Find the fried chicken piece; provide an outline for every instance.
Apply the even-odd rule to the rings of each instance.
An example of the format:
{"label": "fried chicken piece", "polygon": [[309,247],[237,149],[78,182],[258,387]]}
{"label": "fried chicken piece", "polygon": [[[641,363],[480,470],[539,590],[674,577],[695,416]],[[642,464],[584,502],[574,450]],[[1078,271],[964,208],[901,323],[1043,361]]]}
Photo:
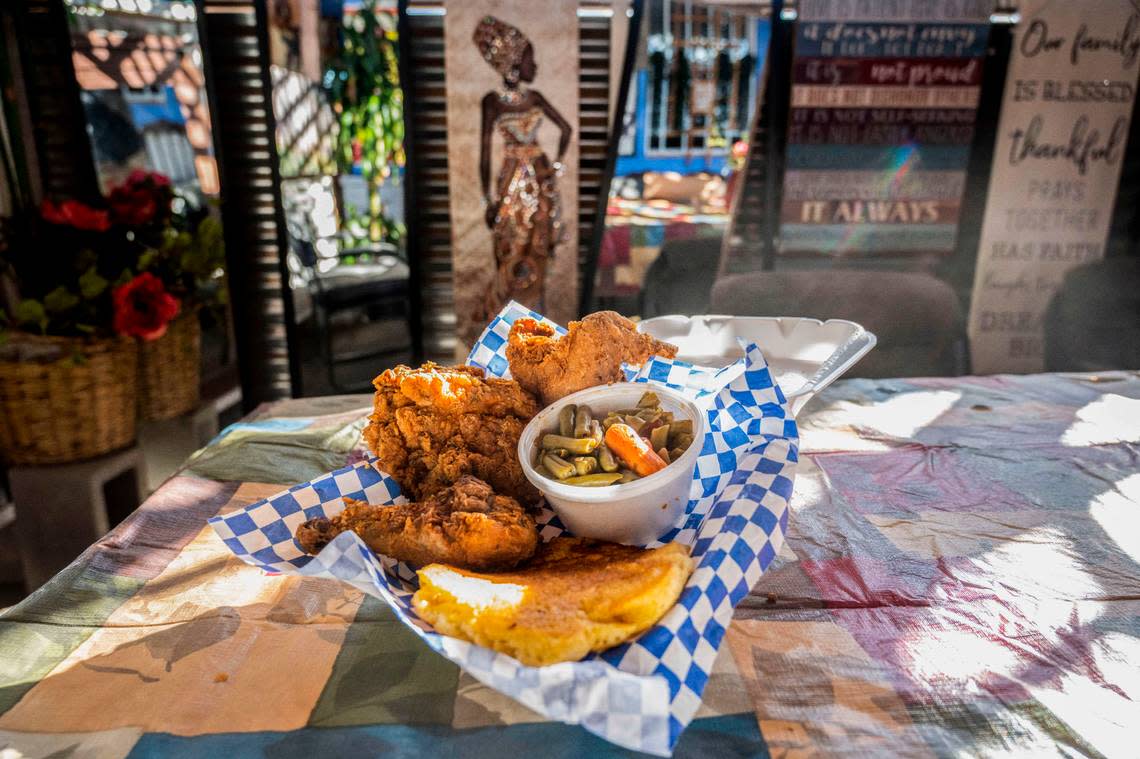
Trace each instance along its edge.
{"label": "fried chicken piece", "polygon": [[463,474],[472,474],[489,483],[499,493],[509,496],[528,506],[537,504],[541,495],[526,479],[517,457],[517,444],[523,428],[538,409],[533,397],[512,380],[484,378],[482,370],[464,366],[449,368],[429,363],[418,369],[402,366],[383,372],[375,381],[374,411],[362,436],[379,462],[379,467],[392,476],[410,499],[420,500],[456,482]]}
{"label": "fried chicken piece", "polygon": [[612,311],[599,311],[569,324],[568,335],[558,338],[550,326],[529,318],[518,319],[511,327],[506,354],[512,375],[521,387],[539,396],[544,406],[574,392],[590,387],[624,380],[621,364],[641,365],[653,355],[672,358],[677,354],[677,347],[636,331],[634,323]]}
{"label": "fried chicken piece", "polygon": [[533,517],[513,498],[495,494],[490,486],[475,477],[463,475],[453,484],[421,502],[379,507],[347,498],[345,510],[332,518],[320,517],[308,521],[297,527],[296,540],[305,552],[315,554],[342,532],[353,531],[376,553],[419,566],[440,562],[472,570],[497,570],[510,569],[533,556],[538,544],[537,526]]}

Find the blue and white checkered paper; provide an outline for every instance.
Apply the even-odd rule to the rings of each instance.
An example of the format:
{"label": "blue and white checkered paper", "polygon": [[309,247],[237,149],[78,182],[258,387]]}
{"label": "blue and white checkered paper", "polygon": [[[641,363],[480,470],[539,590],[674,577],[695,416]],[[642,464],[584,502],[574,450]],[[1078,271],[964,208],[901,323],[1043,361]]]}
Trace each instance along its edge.
{"label": "blue and white checkered paper", "polygon": [[[342,533],[316,557],[305,556],[291,537],[299,524],[315,516],[332,516],[344,508],[342,497],[352,497],[377,505],[401,502],[397,484],[368,461],[341,469],[209,522],[235,555],[268,571],[339,579],[383,600],[431,647],[485,683],[549,718],[578,725],[620,746],[668,757],[697,710],[733,611],[774,559],[784,540],[798,455],[798,432],[786,400],[757,345],[747,345],[744,357],[730,367],[714,370],[659,358],[626,373],[630,381],[659,383],[681,390],[705,409],[709,425],[696,466],[687,513],[662,541],[689,544],[697,565],[676,606],[640,638],[583,660],[538,668],[525,666],[509,656],[437,633],[412,610],[416,574],[403,564],[373,554],[354,533]],[[467,360],[496,376],[508,376],[505,354],[506,337],[512,323],[521,316],[542,317],[512,302],[486,329]],[[546,510],[540,519],[544,540],[564,532],[554,513]]]}

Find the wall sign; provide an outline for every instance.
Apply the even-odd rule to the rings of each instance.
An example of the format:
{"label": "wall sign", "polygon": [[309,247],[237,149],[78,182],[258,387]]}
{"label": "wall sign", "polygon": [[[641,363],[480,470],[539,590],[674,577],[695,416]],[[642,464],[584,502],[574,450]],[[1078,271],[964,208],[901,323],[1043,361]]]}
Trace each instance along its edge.
{"label": "wall sign", "polygon": [[973,135],[992,3],[979,0],[949,0],[938,4],[916,0],[802,0],[797,28],[780,239],[781,253],[816,253],[825,255],[939,253],[952,252],[956,242],[960,203]]}
{"label": "wall sign", "polygon": [[1071,268],[1103,257],[1134,103],[1140,50],[1140,13],[1130,0],[1089,0],[1082,2],[1023,0],[1009,65],[980,242],[968,331],[974,373],[1043,371],[1044,315],[1050,300]]}

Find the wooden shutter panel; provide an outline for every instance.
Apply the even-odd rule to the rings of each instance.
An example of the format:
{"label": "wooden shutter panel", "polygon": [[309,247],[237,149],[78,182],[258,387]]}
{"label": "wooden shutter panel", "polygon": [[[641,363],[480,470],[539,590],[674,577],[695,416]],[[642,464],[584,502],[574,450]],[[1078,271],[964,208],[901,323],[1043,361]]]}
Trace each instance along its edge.
{"label": "wooden shutter panel", "polygon": [[284,255],[288,243],[279,189],[280,183],[268,59],[266,3],[235,0],[199,0],[199,32],[206,61],[205,69],[212,116],[215,149],[218,161],[228,278],[236,338],[244,407],[247,411],[266,401],[290,397],[299,385],[298,358],[293,350],[293,310]]}

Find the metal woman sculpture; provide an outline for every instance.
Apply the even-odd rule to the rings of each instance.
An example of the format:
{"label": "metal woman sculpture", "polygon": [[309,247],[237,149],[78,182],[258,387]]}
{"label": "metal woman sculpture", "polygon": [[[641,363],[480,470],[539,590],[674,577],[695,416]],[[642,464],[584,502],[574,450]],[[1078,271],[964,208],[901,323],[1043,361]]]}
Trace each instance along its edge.
{"label": "metal woman sculpture", "polygon": [[[488,15],[476,27],[473,38],[484,60],[504,78],[502,87],[486,94],[482,101],[480,175],[485,206],[485,220],[492,233],[496,271],[475,316],[476,324],[483,325],[497,314],[510,298],[536,309],[542,309],[546,264],[561,239],[562,225],[557,178],[561,172],[561,160],[570,143],[572,128],[539,91],[527,88],[522,84],[533,82],[536,72],[533,46],[518,28]],[[537,141],[544,114],[561,130],[557,160],[552,164]],[[491,154],[493,134],[498,131],[503,141],[503,161],[497,176],[495,197],[491,193]]]}

